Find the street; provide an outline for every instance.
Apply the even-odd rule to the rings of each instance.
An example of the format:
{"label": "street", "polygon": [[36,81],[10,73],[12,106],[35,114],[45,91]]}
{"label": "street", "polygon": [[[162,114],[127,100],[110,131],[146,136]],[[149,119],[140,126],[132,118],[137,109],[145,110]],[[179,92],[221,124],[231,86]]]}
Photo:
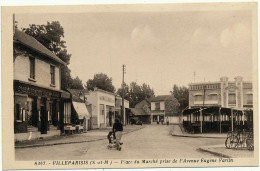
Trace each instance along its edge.
{"label": "street", "polygon": [[213,157],[212,155],[207,153],[202,153],[196,149],[202,146],[224,144],[224,139],[206,138],[200,138],[178,137],[172,136],[170,133],[172,126],[160,125],[147,125],[146,127],[140,130],[129,133],[130,134],[123,135],[122,139],[123,143],[121,151],[107,149],[108,140],[105,140],[82,143],[60,145],[29,148],[20,148],[15,149],[16,156],[16,160],[76,160],[99,159],[140,159],[163,158],[172,158],[185,157],[190,158],[209,157]]}

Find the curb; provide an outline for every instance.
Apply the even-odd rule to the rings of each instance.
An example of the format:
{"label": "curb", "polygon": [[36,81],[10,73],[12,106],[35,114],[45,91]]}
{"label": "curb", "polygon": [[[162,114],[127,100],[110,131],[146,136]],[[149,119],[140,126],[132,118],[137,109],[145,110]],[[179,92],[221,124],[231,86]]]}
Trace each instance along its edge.
{"label": "curb", "polygon": [[183,137],[196,138],[213,138],[222,139],[226,139],[226,137],[215,137],[201,136],[195,136],[189,135],[185,135],[173,134],[172,132],[172,136]]}
{"label": "curb", "polygon": [[[53,143],[51,144],[39,144],[31,145],[19,146],[15,146],[15,148],[27,148],[40,147],[47,146],[62,145],[68,144],[79,143],[91,142],[103,140],[108,139],[105,137],[103,138],[101,138],[89,140],[82,141],[68,142]],[[134,130],[123,133],[123,135],[136,131],[140,130],[146,127],[146,126],[139,128]]]}
{"label": "curb", "polygon": [[216,152],[215,152],[201,148],[199,148],[196,150],[209,153],[214,155],[218,157],[231,158],[233,157],[220,153]]}

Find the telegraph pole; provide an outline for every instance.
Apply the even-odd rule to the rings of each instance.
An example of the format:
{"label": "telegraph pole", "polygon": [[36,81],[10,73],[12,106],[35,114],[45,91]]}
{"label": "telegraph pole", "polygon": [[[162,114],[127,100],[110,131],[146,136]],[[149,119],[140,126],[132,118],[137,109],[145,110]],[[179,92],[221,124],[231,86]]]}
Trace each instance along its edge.
{"label": "telegraph pole", "polygon": [[125,91],[124,88],[124,75],[126,72],[125,66],[126,67],[123,63],[123,67],[122,65],[123,69],[123,73],[122,86],[122,110],[121,115],[122,123],[125,124],[125,117],[124,102]]}

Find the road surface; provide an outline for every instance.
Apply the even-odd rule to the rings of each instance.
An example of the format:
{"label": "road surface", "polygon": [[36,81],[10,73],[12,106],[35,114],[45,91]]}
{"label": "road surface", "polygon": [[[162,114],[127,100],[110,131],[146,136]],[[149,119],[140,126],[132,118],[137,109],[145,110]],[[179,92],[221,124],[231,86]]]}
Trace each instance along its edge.
{"label": "road surface", "polygon": [[29,148],[20,148],[15,150],[16,160],[80,160],[103,159],[142,159],[165,158],[176,158],[180,157],[185,158],[185,157],[189,158],[214,157],[207,153],[202,153],[196,149],[202,146],[223,144],[225,139],[205,138],[175,137],[169,134],[173,126],[159,125],[147,125],[145,128],[122,136],[122,140],[124,143],[121,151],[107,149],[108,140],[104,140],[92,142],[60,145],[39,147]]}

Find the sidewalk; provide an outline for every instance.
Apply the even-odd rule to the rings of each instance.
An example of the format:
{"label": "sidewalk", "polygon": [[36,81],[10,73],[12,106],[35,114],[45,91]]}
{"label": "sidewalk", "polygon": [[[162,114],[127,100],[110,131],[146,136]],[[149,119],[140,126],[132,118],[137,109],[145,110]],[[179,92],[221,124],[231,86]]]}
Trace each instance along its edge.
{"label": "sidewalk", "polygon": [[224,144],[223,145],[213,146],[207,146],[198,148],[197,150],[204,152],[207,152],[219,157],[228,158],[247,158],[254,157],[254,151],[250,151],[245,148],[243,149],[240,148],[236,149],[227,149]]}
{"label": "sidewalk", "polygon": [[[105,129],[101,129],[91,130],[85,133],[68,135],[60,136],[55,136],[47,138],[35,140],[23,141],[19,142],[15,142],[15,148],[24,148],[35,147],[48,146],[65,144],[78,143],[90,142],[95,141],[107,139],[108,132],[112,129],[111,128],[107,128]],[[131,132],[136,131],[140,129],[145,128],[145,126],[135,125],[128,125],[124,127],[123,135]]]}
{"label": "sidewalk", "polygon": [[[218,157],[227,158],[241,158],[254,157],[254,151],[250,151],[246,149],[240,149],[242,148],[234,149],[228,149],[226,148],[224,143],[223,144],[219,145],[210,146],[206,146],[198,148],[197,150],[204,152],[206,152],[214,155]],[[178,125],[173,125],[173,129],[171,133],[173,137],[174,136],[182,137],[197,138],[219,138],[224,140],[222,141],[225,142],[227,135],[226,133],[221,134],[219,133],[213,133],[195,134],[190,134],[186,132],[182,131],[181,127]]]}
{"label": "sidewalk", "polygon": [[174,136],[184,137],[199,138],[217,138],[226,139],[227,135],[226,133],[205,133],[199,134],[201,133],[196,134],[192,134],[185,132],[181,129],[180,125],[173,125],[173,129],[171,133]]}

